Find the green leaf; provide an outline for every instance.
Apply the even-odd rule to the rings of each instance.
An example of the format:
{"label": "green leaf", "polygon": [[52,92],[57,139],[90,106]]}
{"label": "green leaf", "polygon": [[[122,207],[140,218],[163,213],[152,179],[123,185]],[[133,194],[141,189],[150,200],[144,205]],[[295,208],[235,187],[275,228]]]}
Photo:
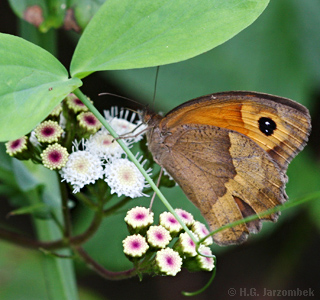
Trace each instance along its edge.
{"label": "green leaf", "polygon": [[171,63],[187,59],[207,51],[223,43],[248,26],[259,16],[268,4],[269,0],[204,0],[200,1],[194,0],[176,0],[172,1],[158,0],[151,1],[137,0],[124,0],[120,2],[116,0],[108,0],[100,9],[85,30],[76,48],[71,64],[71,75],[82,78],[97,70],[108,70],[138,68],[154,66]]}
{"label": "green leaf", "polygon": [[[178,63],[160,67],[157,85],[157,93],[155,101],[156,110],[166,112],[185,101],[204,95],[220,91],[237,90],[249,90],[270,93],[293,99],[312,109],[311,96],[318,85],[317,79],[320,75],[320,60],[315,60],[316,52],[319,57],[320,42],[317,43],[316,35],[320,39],[318,20],[303,18],[300,1],[285,0],[287,1],[273,1],[262,15],[254,24],[226,43],[204,54],[189,60]],[[151,104],[154,91],[156,68],[147,68],[146,69],[126,70],[105,72],[104,75],[127,94],[131,92],[130,97],[139,100],[144,99]],[[309,27],[318,32],[311,35],[300,24],[307,21]],[[309,6],[309,2],[305,2],[305,7]],[[305,61],[313,61],[307,65]],[[308,11],[313,11],[311,6]],[[306,44],[310,46],[307,50]]]}
{"label": "green leaf", "polygon": [[57,104],[62,101],[64,97],[82,84],[78,78],[68,79],[68,72],[56,58],[46,51],[39,47],[20,38],[6,34],[0,34],[0,124],[1,128],[0,137],[0,141],[13,140],[20,137],[29,132],[50,113]]}
{"label": "green leaf", "polygon": [[28,214],[48,214],[49,212],[48,206],[46,204],[42,203],[38,203],[38,204],[27,206],[20,208],[14,210],[9,213],[9,216],[21,215]]}

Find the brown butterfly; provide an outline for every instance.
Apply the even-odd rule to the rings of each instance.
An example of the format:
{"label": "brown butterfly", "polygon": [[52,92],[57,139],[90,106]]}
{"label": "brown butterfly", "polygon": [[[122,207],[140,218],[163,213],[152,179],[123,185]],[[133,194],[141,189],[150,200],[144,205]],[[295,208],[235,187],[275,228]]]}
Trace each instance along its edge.
{"label": "brown butterfly", "polygon": [[[147,111],[143,119],[148,125],[147,137],[149,149],[153,155],[155,161],[166,170],[180,186],[188,198],[198,207],[210,226],[211,230],[253,214],[260,213],[283,203],[287,200],[285,185],[287,181],[286,171],[289,163],[305,146],[311,130],[311,122],[308,109],[292,100],[271,95],[253,92],[240,91],[212,94],[194,99],[180,105],[172,110],[163,117]],[[213,236],[215,242],[220,245],[238,244],[246,240],[250,232],[256,233],[262,228],[261,220],[256,220],[219,232]],[[275,213],[262,219],[276,221],[279,213]]]}

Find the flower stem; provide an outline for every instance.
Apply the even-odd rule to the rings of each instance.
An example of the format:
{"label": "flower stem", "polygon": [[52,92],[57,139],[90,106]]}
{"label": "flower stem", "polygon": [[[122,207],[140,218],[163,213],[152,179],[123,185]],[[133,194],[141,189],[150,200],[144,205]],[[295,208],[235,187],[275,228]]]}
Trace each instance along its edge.
{"label": "flower stem", "polygon": [[34,249],[37,249],[42,248],[48,250],[54,250],[64,248],[68,246],[68,245],[65,240],[61,239],[54,241],[46,242],[38,241],[15,232],[1,228],[0,229],[0,238],[7,241],[23,247]]}
{"label": "flower stem", "polygon": [[131,201],[131,198],[129,197],[127,197],[121,200],[121,201],[109,208],[104,210],[104,215],[105,217],[112,214],[120,208],[122,207],[130,201]]}
{"label": "flower stem", "polygon": [[103,213],[102,209],[100,208],[95,214],[95,215],[90,225],[86,231],[81,234],[78,235],[70,238],[70,244],[73,245],[80,245],[86,242],[87,241],[95,234],[99,227],[103,219],[104,214]]}
{"label": "flower stem", "polygon": [[101,276],[106,279],[111,280],[119,280],[134,277],[136,274],[136,269],[130,269],[125,271],[117,272],[113,272],[106,269],[86,253],[82,247],[75,247],[74,250],[78,255],[87,265],[89,267],[92,269]]}
{"label": "flower stem", "polygon": [[104,215],[103,209],[101,204],[92,221],[90,225],[87,230],[82,233],[78,235],[67,238],[60,239],[53,241],[46,242],[44,241],[38,241],[15,232],[1,228],[0,229],[0,238],[4,240],[8,241],[20,246],[33,249],[37,249],[41,248],[47,250],[55,250],[68,247],[71,245],[80,245],[84,243],[94,235],[98,229],[103,219]]}
{"label": "flower stem", "polygon": [[60,190],[62,202],[61,204],[62,206],[62,212],[64,223],[64,237],[67,239],[69,239],[71,235],[71,227],[72,229],[70,214],[68,204],[68,196],[65,183],[64,183],[59,180],[58,179],[59,183]]}

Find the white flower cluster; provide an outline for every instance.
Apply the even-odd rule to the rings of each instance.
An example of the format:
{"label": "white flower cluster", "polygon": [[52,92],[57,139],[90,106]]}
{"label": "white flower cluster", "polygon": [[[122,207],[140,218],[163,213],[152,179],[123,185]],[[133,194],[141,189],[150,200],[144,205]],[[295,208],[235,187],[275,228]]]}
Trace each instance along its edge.
{"label": "white flower cluster", "polygon": [[144,207],[137,206],[129,210],[125,218],[130,235],[123,240],[123,246],[124,252],[128,258],[135,258],[136,264],[140,260],[143,265],[150,257],[149,268],[145,269],[145,273],[174,276],[184,267],[191,271],[212,271],[214,267],[214,257],[209,247],[213,242],[212,237],[207,238],[199,247],[199,254],[196,248],[196,241],[209,234],[209,231],[203,223],[194,220],[193,215],[182,209],[175,209],[175,211],[182,221],[192,232],[193,238],[184,230],[172,213],[168,212],[164,212],[159,215],[159,225],[153,225],[154,219],[154,213]]}
{"label": "white flower cluster", "polygon": [[[63,181],[70,183],[74,188],[73,192],[77,194],[85,185],[93,183],[97,180],[103,178],[111,188],[111,193],[117,193],[119,196],[124,195],[133,198],[146,195],[142,193],[144,188],[148,186],[143,176],[134,164],[126,158],[122,149],[104,127],[87,139],[80,142],[74,141],[73,151],[70,155],[66,165],[60,171],[61,176]],[[105,118],[119,135],[127,134],[128,138],[123,138],[124,143],[129,147],[134,143],[142,139],[142,133],[134,137],[130,137],[131,133],[140,123],[134,123],[136,114],[132,113],[130,120],[127,120],[129,114],[129,110],[121,110],[117,118],[118,112],[117,108],[111,108],[111,111],[105,112]],[[139,133],[146,127],[139,126]],[[151,174],[151,168],[146,173]],[[142,165],[147,162],[143,160]]]}

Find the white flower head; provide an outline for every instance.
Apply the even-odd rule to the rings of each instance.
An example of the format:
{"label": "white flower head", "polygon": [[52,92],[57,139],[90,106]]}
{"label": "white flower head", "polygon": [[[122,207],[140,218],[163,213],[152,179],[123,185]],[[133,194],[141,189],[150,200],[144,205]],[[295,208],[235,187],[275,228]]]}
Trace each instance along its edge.
{"label": "white flower head", "polygon": [[196,245],[189,235],[185,232],[184,232],[179,235],[178,244],[179,247],[178,252],[180,252],[189,257],[193,257],[197,255],[196,249]]}
{"label": "white flower head", "polygon": [[173,215],[169,212],[167,212],[165,211],[159,215],[159,219],[160,225],[161,225],[165,228],[172,234],[174,235],[179,233],[182,229],[182,227],[180,224]]}
{"label": "white flower head", "polygon": [[122,241],[125,254],[131,257],[139,257],[143,256],[146,252],[148,250],[149,246],[146,241],[145,237],[144,237],[139,234],[135,234],[135,235],[128,236]]}
{"label": "white flower head", "polygon": [[[102,129],[93,135],[91,135],[89,139],[86,142],[86,149],[91,153],[100,157],[104,159],[116,158],[120,158],[121,156],[124,152],[122,148],[120,146],[109,133],[105,128],[102,128]],[[124,141],[124,142],[129,148],[130,144],[125,140]]]}
{"label": "white flower head", "polygon": [[144,207],[137,206],[129,210],[126,215],[125,220],[126,223],[133,228],[144,228],[150,226],[153,222],[154,218],[154,213],[149,210],[148,208]]}
{"label": "white flower head", "polygon": [[27,136],[24,136],[20,138],[12,141],[9,141],[5,144],[6,148],[6,152],[11,156],[13,156],[26,150],[27,150],[27,143],[28,139]]}
{"label": "white flower head", "polygon": [[157,266],[162,274],[173,276],[174,276],[179,272],[181,271],[182,261],[182,259],[177,252],[170,248],[166,248],[161,250],[156,253],[155,261]]}
{"label": "white flower head", "polygon": [[35,134],[35,135],[38,141],[44,143],[53,143],[58,141],[61,136],[63,132],[63,129],[59,126],[58,122],[50,120],[49,120],[41,122],[34,130]]}
{"label": "white flower head", "polygon": [[69,153],[68,152],[66,148],[57,143],[49,145],[41,154],[41,157],[43,165],[48,168],[52,170],[55,169],[60,169],[65,166],[68,160]]}
{"label": "white flower head", "polygon": [[65,166],[61,169],[60,173],[63,181],[70,183],[74,188],[73,193],[79,192],[81,188],[88,184],[93,183],[97,180],[103,178],[103,170],[102,163],[99,157],[94,155],[89,152],[85,150],[78,150],[81,143],[74,143],[73,152],[69,156],[68,160]]}
{"label": "white flower head", "polygon": [[192,214],[182,209],[178,208],[176,208],[175,211],[177,214],[182,220],[186,225],[188,227],[189,227],[194,223],[194,219]]}
{"label": "white flower head", "polygon": [[168,245],[171,240],[172,239],[169,231],[162,226],[160,225],[156,226],[152,226],[148,229],[147,234],[147,240],[150,245],[155,248],[164,248]]}
{"label": "white flower head", "polygon": [[[111,188],[111,193],[117,193],[119,197],[123,195],[133,198],[144,196],[148,196],[142,192],[145,187],[149,187],[140,171],[138,169],[132,162],[125,158],[120,158],[118,159],[113,159],[106,165],[105,172],[105,180]],[[146,173],[150,174],[151,170],[150,168]],[[143,161],[142,165],[145,163]]]}
{"label": "white flower head", "polygon": [[[196,258],[197,261],[201,270],[208,271],[212,271],[212,270],[214,267],[214,260],[212,257],[208,257],[201,255],[197,255]],[[206,246],[202,245],[200,245],[199,248],[199,252],[205,255],[207,255],[212,256],[212,252],[210,248]]]}
{"label": "white flower head", "polygon": [[65,99],[65,101],[69,109],[73,111],[75,113],[81,112],[83,111],[87,111],[88,109],[76,95],[72,93],[70,93]]}
{"label": "white flower head", "polygon": [[[140,141],[143,137],[143,134],[142,134],[147,127],[148,126],[144,124],[139,120],[138,122],[134,123],[134,121],[136,117],[136,113],[132,112],[129,121],[128,119],[130,111],[126,109],[122,109],[122,107],[119,112],[117,107],[111,107],[110,111],[104,111],[104,114],[106,119],[114,130],[115,130],[118,135],[126,135],[133,136],[138,133],[140,132],[142,133],[133,138],[127,139],[130,141],[136,142]],[[135,131],[136,127],[137,129],[135,133]]]}
{"label": "white flower head", "polygon": [[86,132],[90,134],[94,134],[95,133],[100,129],[102,125],[95,115],[91,112],[81,112],[81,113],[77,115],[77,119],[79,127]]}
{"label": "white flower head", "polygon": [[[198,221],[195,221],[192,226],[192,230],[199,239],[201,239],[203,238],[210,233],[210,232],[204,224]],[[207,246],[213,244],[213,240],[212,236],[209,236],[208,238],[204,240],[203,244]]]}

